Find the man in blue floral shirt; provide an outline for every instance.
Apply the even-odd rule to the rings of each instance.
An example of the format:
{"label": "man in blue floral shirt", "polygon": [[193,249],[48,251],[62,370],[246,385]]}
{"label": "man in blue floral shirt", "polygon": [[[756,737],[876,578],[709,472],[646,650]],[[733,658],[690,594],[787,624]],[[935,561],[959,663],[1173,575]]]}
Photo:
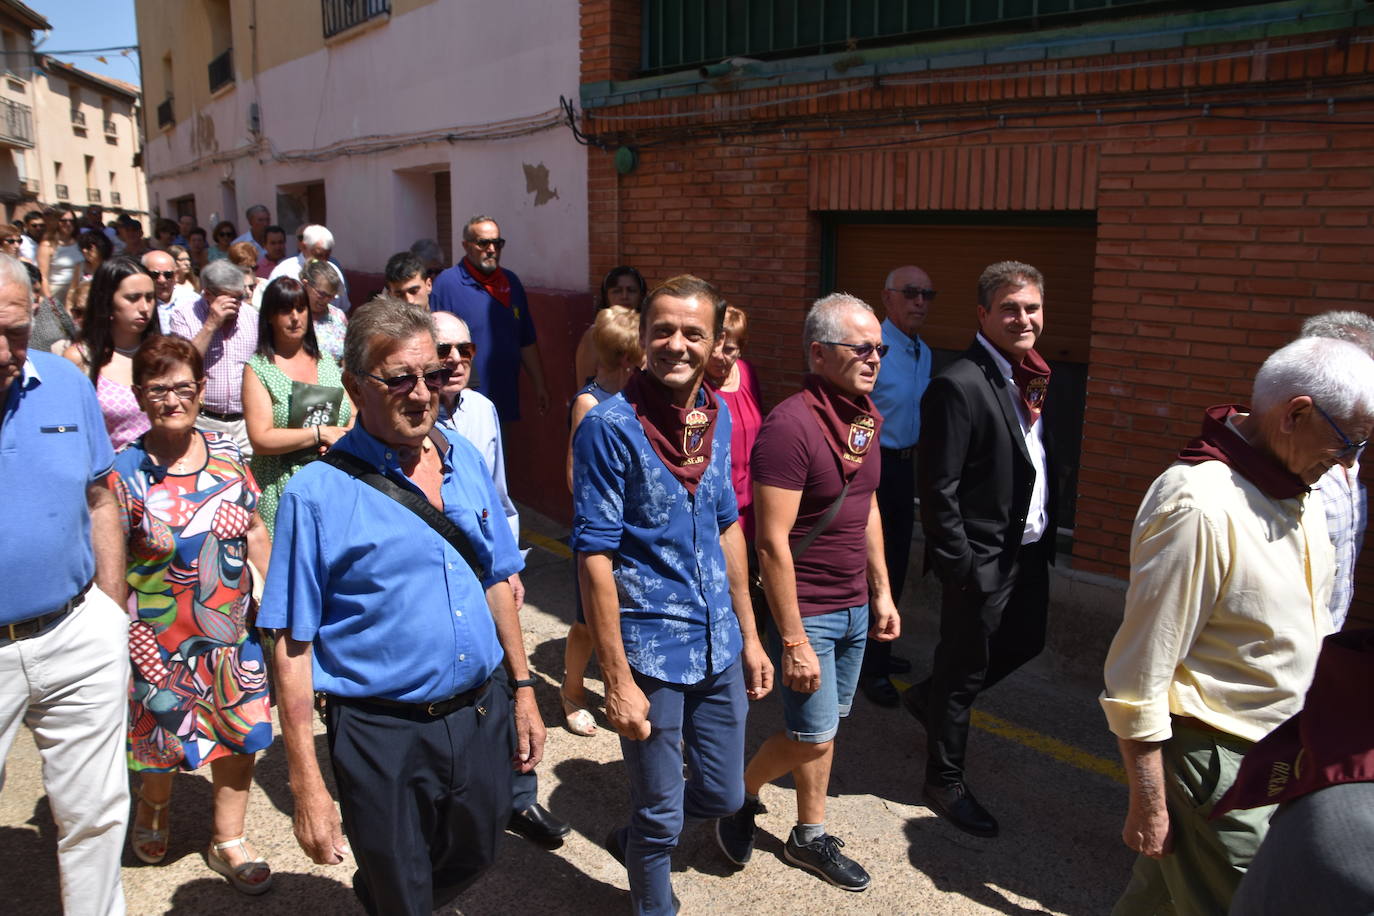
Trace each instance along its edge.
{"label": "man in blue floral shirt", "polygon": [[620,736],[634,810],[629,827],[615,830],[607,840],[607,849],[627,866],[634,912],[654,916],[677,911],[670,880],[671,857],[686,815],[710,819],[735,812],[743,802],[743,747],[746,700],[762,698],[772,686],[772,667],[759,643],[748,593],[744,547],[730,475],[730,420],[727,408],[701,383],[706,361],[723,326],[724,302],[708,282],[686,275],[670,279],[649,295],[641,315],[641,335],[647,362],[620,393],[590,410],[574,437],[574,521],[572,545],[577,554],[583,600],[606,685],[606,713]]}

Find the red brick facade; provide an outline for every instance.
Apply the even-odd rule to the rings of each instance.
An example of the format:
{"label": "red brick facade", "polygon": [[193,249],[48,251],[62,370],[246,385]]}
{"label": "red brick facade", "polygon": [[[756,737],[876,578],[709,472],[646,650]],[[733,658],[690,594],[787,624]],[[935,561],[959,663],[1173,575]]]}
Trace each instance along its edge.
{"label": "red brick facade", "polygon": [[[799,373],[797,334],[806,304],[821,292],[823,218],[827,213],[1015,212],[1096,211],[1097,230],[1087,397],[1072,565],[1083,570],[1124,577],[1130,524],[1144,489],[1198,424],[1203,406],[1247,399],[1253,371],[1268,352],[1292,339],[1303,316],[1330,309],[1365,308],[1374,296],[1374,104],[1367,96],[1374,64],[1374,29],[1171,50],[829,81],[680,96],[583,110],[583,129],[610,147],[635,146],[638,167],[620,176],[609,152],[589,147],[590,285],[616,263],[634,264],[652,281],[686,270],[717,280],[752,317],[748,357],[759,370],[770,404],[795,388]],[[640,4],[629,0],[583,0],[583,83],[630,77],[637,60]],[[1374,620],[1374,556],[1366,551],[1355,613]],[[972,287],[973,277],[945,281]]]}

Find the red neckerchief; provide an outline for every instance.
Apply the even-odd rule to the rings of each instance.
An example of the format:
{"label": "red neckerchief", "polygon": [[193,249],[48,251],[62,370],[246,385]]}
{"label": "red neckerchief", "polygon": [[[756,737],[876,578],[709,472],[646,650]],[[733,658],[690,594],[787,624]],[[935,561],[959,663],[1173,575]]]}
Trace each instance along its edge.
{"label": "red neckerchief", "polygon": [[507,308],[511,308],[511,288],[509,280],[504,270],[498,267],[489,274],[482,272],[466,255],[463,260],[465,270],[487,293]]}
{"label": "red neckerchief", "polygon": [[1036,350],[1031,349],[1020,362],[1012,365],[1012,377],[1018,389],[1021,401],[1026,408],[1029,419],[1029,425],[1033,426],[1040,417],[1046,400],[1051,371],[1047,363]]}
{"label": "red neckerchief", "polygon": [[804,377],[803,400],[825,435],[827,442],[840,461],[840,468],[844,480],[849,481],[857,473],[878,437],[882,419],[870,397],[866,395],[854,400],[842,394],[819,375],[810,372]]}
{"label": "red neckerchief", "polygon": [[705,385],[700,386],[699,405],[684,409],[672,403],[671,392],[647,371],[637,369],[621,391],[632,407],[652,448],[677,479],[693,495],[710,462],[714,430],[718,413],[718,404],[715,394]]}
{"label": "red neckerchief", "polygon": [[1189,441],[1178,454],[1178,460],[1187,463],[1199,463],[1216,459],[1230,466],[1270,497],[1276,499],[1294,498],[1309,491],[1309,487],[1298,477],[1271,457],[1257,449],[1231,427],[1227,421],[1234,415],[1245,410],[1241,405],[1219,405],[1207,409],[1199,436]]}
{"label": "red neckerchief", "polygon": [[1246,754],[1233,785],[1214,807],[1211,818],[1231,810],[1258,807],[1295,799],[1309,793],[1338,783],[1374,781],[1374,628],[1346,631],[1326,637],[1318,659],[1313,682],[1307,693],[1303,709],[1252,747]]}

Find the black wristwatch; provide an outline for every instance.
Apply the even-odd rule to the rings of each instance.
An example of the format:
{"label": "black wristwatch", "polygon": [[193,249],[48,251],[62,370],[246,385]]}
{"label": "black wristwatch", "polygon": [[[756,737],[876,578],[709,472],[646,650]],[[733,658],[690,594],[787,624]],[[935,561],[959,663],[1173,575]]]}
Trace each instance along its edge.
{"label": "black wristwatch", "polygon": [[539,679],[535,677],[528,677],[528,678],[516,680],[513,681],[513,688],[518,689],[524,687],[534,687],[539,683]]}

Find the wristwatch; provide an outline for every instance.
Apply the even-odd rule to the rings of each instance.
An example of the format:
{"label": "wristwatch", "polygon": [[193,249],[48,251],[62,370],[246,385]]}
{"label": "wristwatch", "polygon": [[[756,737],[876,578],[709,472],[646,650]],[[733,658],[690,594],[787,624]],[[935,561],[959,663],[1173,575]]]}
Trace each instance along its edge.
{"label": "wristwatch", "polygon": [[517,689],[524,687],[534,687],[539,683],[539,679],[535,677],[528,677],[528,678],[516,680],[513,681],[513,687]]}

